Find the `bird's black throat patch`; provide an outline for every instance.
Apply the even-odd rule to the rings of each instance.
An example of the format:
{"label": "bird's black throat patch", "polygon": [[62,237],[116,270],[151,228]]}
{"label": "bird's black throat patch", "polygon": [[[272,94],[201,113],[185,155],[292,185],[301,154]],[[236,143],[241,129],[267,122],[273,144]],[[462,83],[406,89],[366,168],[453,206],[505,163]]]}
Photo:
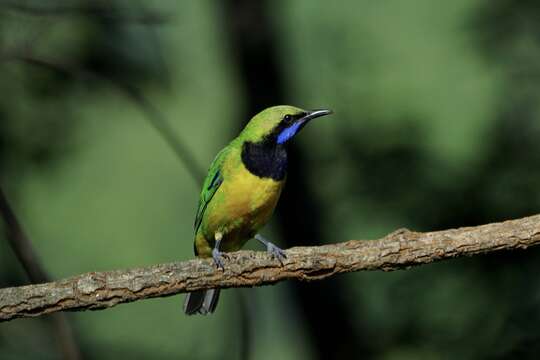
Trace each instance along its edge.
{"label": "bird's black throat patch", "polygon": [[262,178],[270,178],[276,181],[280,181],[285,178],[287,170],[287,152],[285,146],[286,145],[278,144],[268,139],[258,142],[246,142],[243,144],[241,156],[243,163],[250,172],[255,175]]}

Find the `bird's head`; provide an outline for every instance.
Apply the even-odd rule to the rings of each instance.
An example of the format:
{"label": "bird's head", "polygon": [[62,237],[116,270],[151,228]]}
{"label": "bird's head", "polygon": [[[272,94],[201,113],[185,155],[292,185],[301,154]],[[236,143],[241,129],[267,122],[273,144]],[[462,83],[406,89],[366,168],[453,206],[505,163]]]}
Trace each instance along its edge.
{"label": "bird's head", "polygon": [[255,115],[245,127],[240,136],[245,141],[255,142],[266,141],[275,144],[285,144],[290,140],[311,120],[315,118],[333,113],[329,110],[304,110],[296,107],[285,105],[281,105],[268,108]]}

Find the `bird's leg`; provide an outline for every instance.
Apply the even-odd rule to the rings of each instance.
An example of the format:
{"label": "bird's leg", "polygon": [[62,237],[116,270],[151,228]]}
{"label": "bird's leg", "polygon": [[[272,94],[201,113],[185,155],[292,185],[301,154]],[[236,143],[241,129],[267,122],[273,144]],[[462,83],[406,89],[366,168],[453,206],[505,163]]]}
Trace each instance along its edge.
{"label": "bird's leg", "polygon": [[226,253],[220,251],[220,246],[223,235],[221,232],[216,232],[215,235],[215,244],[213,249],[212,250],[212,257],[215,264],[218,268],[224,270],[224,266],[222,258],[226,258],[228,257],[224,254]]}
{"label": "bird's leg", "polygon": [[282,263],[285,258],[286,260],[286,255],[284,251],[285,250],[283,250],[264,238],[261,234],[256,234],[254,238],[266,246],[267,252],[267,253],[276,258]]}

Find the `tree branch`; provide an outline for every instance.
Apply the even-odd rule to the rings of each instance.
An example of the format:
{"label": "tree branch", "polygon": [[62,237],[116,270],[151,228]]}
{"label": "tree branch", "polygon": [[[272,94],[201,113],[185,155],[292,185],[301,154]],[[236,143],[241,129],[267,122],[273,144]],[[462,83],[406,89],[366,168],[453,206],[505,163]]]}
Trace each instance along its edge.
{"label": "tree branch", "polygon": [[20,263],[24,269],[29,278],[32,283],[40,283],[48,281],[49,278],[44,269],[30,241],[26,235],[15,215],[1,187],[0,188],[0,215],[3,219],[5,223],[6,238]]}
{"label": "tree branch", "polygon": [[203,181],[206,174],[203,168],[201,168],[187,145],[177,136],[165,117],[154,104],[146,98],[141,90],[136,87],[118,79],[108,76],[104,74],[57,61],[33,56],[32,54],[22,53],[15,51],[9,51],[3,54],[0,53],[0,61],[19,61],[24,63],[57,71],[67,75],[83,77],[97,78],[108,83],[123,94],[141,110],[145,118],[164,140],[183,164],[197,186]]}
{"label": "tree branch", "polygon": [[95,17],[121,23],[125,22],[149,25],[163,24],[170,21],[171,16],[169,15],[148,10],[142,11],[128,11],[132,8],[115,8],[109,5],[90,2],[86,4],[71,5],[65,4],[46,4],[48,5],[29,4],[18,1],[8,1],[4,0],[0,2],[0,10],[9,10],[29,15],[45,17],[73,16],[90,17]]}
{"label": "tree branch", "polygon": [[414,232],[404,229],[398,230],[379,240],[369,241],[352,240],[347,242],[315,247],[299,247],[290,249],[286,252],[288,257],[283,265],[262,252],[242,251],[233,254],[225,264],[225,271],[216,270],[211,260],[193,260],[111,272],[93,272],[51,283],[0,289],[0,322],[22,317],[33,317],[64,310],[78,311],[110,308],[118,304],[156,297],[163,297],[190,291],[218,287],[224,288],[257,286],[273,284],[286,279],[294,279],[306,281],[319,280],[341,273],[365,270],[379,270],[390,271],[452,258],[481,254],[503,250],[523,249],[540,243],[540,214],[520,219],[478,226],[424,233]]}

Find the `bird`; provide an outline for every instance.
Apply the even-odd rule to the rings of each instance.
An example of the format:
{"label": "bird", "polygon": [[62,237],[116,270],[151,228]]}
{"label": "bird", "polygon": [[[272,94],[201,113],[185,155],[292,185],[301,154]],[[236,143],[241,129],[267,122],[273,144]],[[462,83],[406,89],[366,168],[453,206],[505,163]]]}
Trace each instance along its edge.
{"label": "bird", "polygon": [[[286,257],[285,252],[262,236],[259,231],[269,220],[276,206],[287,177],[287,146],[306,124],[316,118],[331,114],[329,109],[307,110],[288,105],[280,105],[264,109],[251,119],[237,137],[219,152],[211,164],[201,190],[194,226],[194,252],[198,258],[212,258],[216,267],[224,271],[226,253],[239,250],[248,240],[255,239],[262,243],[270,255],[282,262]],[[220,289],[209,289],[188,293],[184,302],[184,313],[188,315],[199,314],[205,315],[213,313],[218,303]]]}

